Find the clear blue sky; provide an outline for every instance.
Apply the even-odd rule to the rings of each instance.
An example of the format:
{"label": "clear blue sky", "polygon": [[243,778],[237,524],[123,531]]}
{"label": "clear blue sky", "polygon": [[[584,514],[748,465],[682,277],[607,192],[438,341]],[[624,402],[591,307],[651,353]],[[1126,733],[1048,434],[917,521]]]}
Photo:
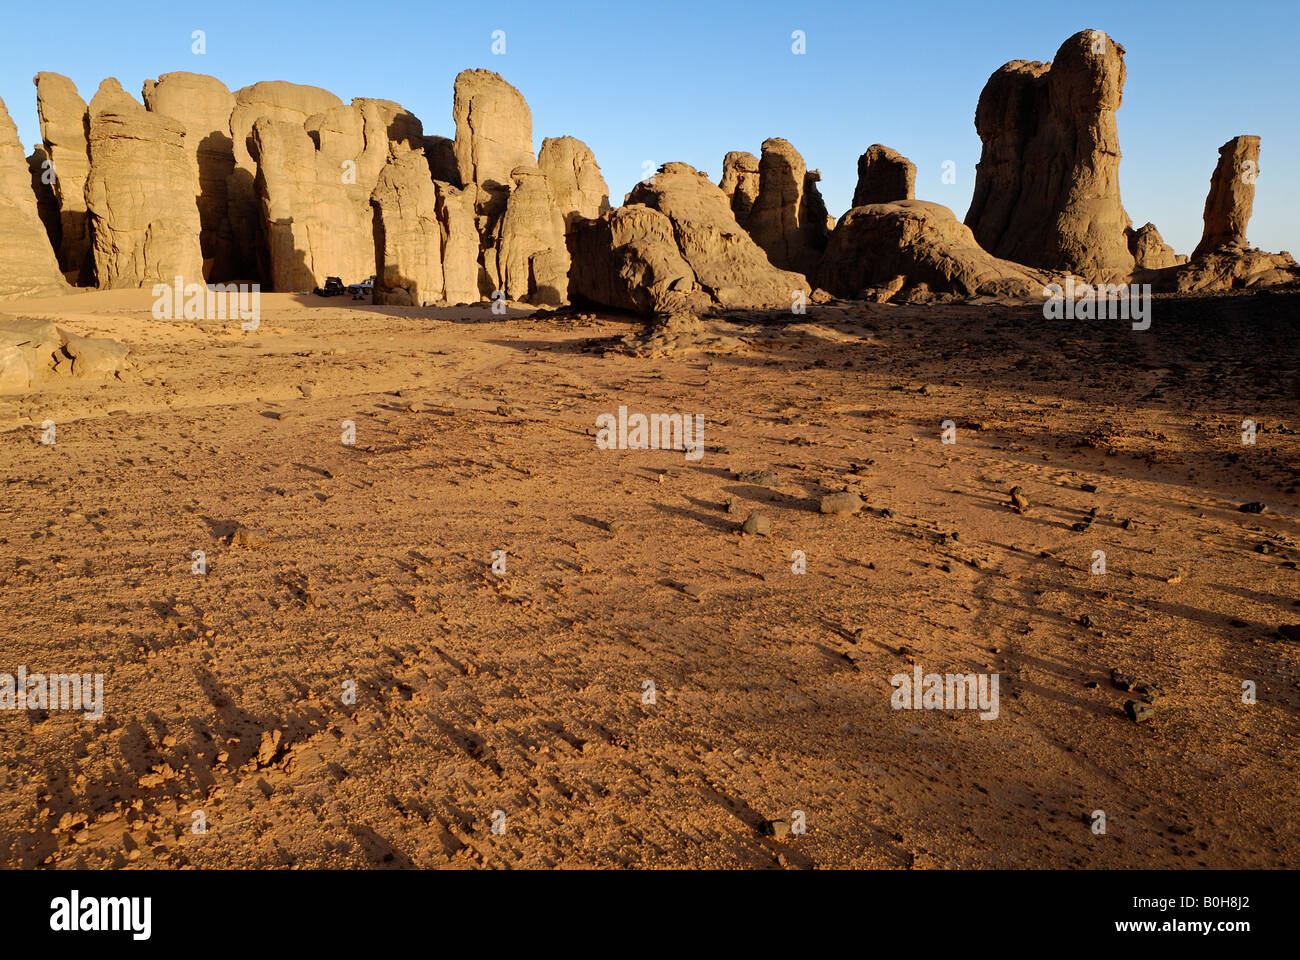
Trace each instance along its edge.
{"label": "clear blue sky", "polygon": [[[422,119],[427,133],[450,135],[453,76],[466,66],[495,69],[524,93],[533,111],[535,148],[544,136],[574,135],[592,146],[617,204],[642,174],[643,162],[686,161],[718,178],[724,152],[738,148],[755,152],[766,137],[785,136],[823,176],[822,187],[831,214],[840,215],[851,201],[858,154],[875,141],[900,150],[918,165],[917,196],[949,205],[963,218],[969,202],[980,145],[972,123],[976,101],[987,76],[1009,59],[1050,60],[1063,39],[1083,28],[1103,29],[1127,49],[1128,79],[1120,118],[1122,199],[1136,226],[1152,220],[1179,252],[1188,253],[1200,237],[1202,205],[1220,144],[1240,133],[1262,136],[1261,169],[1249,239],[1262,248],[1300,253],[1300,14],[1297,0],[1126,2],[830,2],[587,0],[474,3],[241,0],[211,3],[70,0],[51,7],[27,6],[0,44],[0,91],[28,149],[39,137],[31,78],[40,69],[69,74],[88,101],[102,78],[114,75],[137,97],[144,80],[176,69],[212,74],[234,89],[259,80],[280,79],[323,86],[341,97],[372,96],[398,100]],[[191,32],[206,30],[206,55],[191,53]],[[506,31],[506,55],[491,54],[493,30]],[[806,32],[806,55],[790,52],[794,30]],[[957,184],[941,183],[943,161],[956,163]]]}

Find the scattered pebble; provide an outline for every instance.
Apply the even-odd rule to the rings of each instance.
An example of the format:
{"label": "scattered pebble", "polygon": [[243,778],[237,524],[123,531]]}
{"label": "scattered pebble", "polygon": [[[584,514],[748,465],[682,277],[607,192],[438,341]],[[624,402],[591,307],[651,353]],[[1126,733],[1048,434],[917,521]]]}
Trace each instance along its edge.
{"label": "scattered pebble", "polygon": [[267,536],[258,530],[240,525],[235,531],[231,538],[232,545],[247,549],[258,549],[265,546],[268,542]]}
{"label": "scattered pebble", "polygon": [[779,486],[779,479],[772,471],[766,470],[748,470],[735,474],[737,480],[742,482],[765,486]]}
{"label": "scattered pebble", "polygon": [[256,761],[259,767],[268,766],[273,760],[278,750],[282,736],[281,730],[263,732],[260,739]]}
{"label": "scattered pebble", "polygon": [[1154,707],[1149,704],[1138,701],[1130,700],[1125,702],[1124,707],[1125,714],[1135,723],[1141,723],[1150,720],[1154,714]]}
{"label": "scattered pebble", "polygon": [[1158,698],[1164,695],[1164,690],[1154,683],[1139,683],[1132,688],[1133,692],[1137,693],[1146,703],[1152,703]]}
{"label": "scattered pebble", "polygon": [[829,494],[821,498],[820,505],[820,512],[824,514],[841,515],[852,515],[860,511],[864,505],[862,500],[858,494],[846,491]]}

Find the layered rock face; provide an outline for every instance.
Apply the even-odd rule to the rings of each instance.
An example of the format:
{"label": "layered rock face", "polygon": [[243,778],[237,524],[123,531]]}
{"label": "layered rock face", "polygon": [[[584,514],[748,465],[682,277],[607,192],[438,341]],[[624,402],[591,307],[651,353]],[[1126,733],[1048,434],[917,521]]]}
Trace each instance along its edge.
{"label": "layered rock face", "polygon": [[[354,98],[350,105],[342,105],[308,118],[304,124],[321,152],[338,160],[341,173],[346,173],[345,166],[349,160],[356,164],[356,184],[372,189],[381,170],[388,160],[411,151],[422,151],[424,139],[422,125],[418,118],[394,101],[371,98]],[[352,178],[344,177],[345,183]]]}
{"label": "layered rock face", "polygon": [[234,96],[224,84],[211,76],[176,71],[145,82],[142,95],[148,110],[181,122],[186,128],[185,146],[199,184],[198,206],[201,226],[200,242],[206,280],[221,283],[240,279],[238,253],[235,249],[229,214],[228,182],[235,169],[234,149],[230,133],[230,119],[236,104]]}
{"label": "layered rock face", "polygon": [[672,220],[663,213],[642,204],[625,205],[598,219],[581,222],[575,231],[570,247],[573,257],[570,279],[570,296],[596,304],[635,312],[645,316],[665,316],[688,312],[703,312],[715,304],[712,297],[697,281],[695,274],[678,247]]}
{"label": "layered rock face", "polygon": [[1256,179],[1259,173],[1260,137],[1244,135],[1233,138],[1220,148],[1218,161],[1212,175],[1210,189],[1205,202],[1203,236],[1191,256],[1195,258],[1224,247],[1246,247],[1246,228],[1252,214]]}
{"label": "layered rock face", "polygon": [[1130,251],[1134,257],[1136,269],[1162,269],[1187,260],[1177,256],[1171,246],[1163,242],[1162,238],[1154,224],[1149,222],[1137,230],[1128,230],[1126,234]]}
{"label": "layered rock face", "polygon": [[893,300],[920,302],[934,298],[988,296],[1010,298],[1040,295],[1049,278],[1045,273],[994,257],[980,247],[970,229],[957,221],[951,210],[938,204],[913,199],[897,202],[856,207],[844,216],[831,234],[818,276],[818,285],[839,297],[882,301]]}
{"label": "layered rock face", "polygon": [[486,69],[464,70],[455,77],[453,115],[455,125],[454,149],[461,184],[474,194],[476,211],[480,219],[480,236],[489,236],[497,218],[504,209],[512,182],[512,173],[516,168],[534,164],[531,112],[522,94],[499,75]]}
{"label": "layered rock face", "polygon": [[740,151],[731,151],[724,156],[722,177],[719,186],[730,200],[733,213],[741,226],[746,226],[759,190],[759,160],[751,153]]}
{"label": "layered rock face", "polygon": [[[383,276],[379,277],[376,302],[471,303],[498,291],[509,300],[552,306],[567,302],[569,258],[565,235],[569,225],[609,210],[608,190],[590,148],[572,136],[545,140],[535,162],[533,157],[531,113],[521,93],[497,74],[484,70],[465,70],[456,77],[454,96],[455,141],[436,136],[421,137],[426,168],[422,179],[415,166],[401,158],[388,165],[372,197],[377,215],[376,236],[381,248]],[[433,265],[436,260],[442,273],[439,288]]]}
{"label": "layered rock face", "polygon": [[538,153],[537,165],[548,181],[554,200],[567,228],[577,219],[592,219],[602,215],[610,209],[608,188],[592,151],[584,142],[573,137],[545,138]]}
{"label": "layered rock face", "polygon": [[4,104],[0,100],[0,252],[0,297],[8,297],[56,294],[68,289],[41,219],[31,184],[31,173],[14,124]]}
{"label": "layered rock face", "polygon": [[807,296],[811,289],[802,274],[774,268],[763,251],[736,221],[725,192],[686,163],[667,163],[650,181],[638,183],[628,195],[624,206],[599,219],[581,223],[573,239],[573,266],[570,276],[570,293],[590,302],[650,314],[723,307],[748,309],[789,308],[798,296]]}
{"label": "layered rock face", "polygon": [[394,101],[369,98],[356,98],[348,105],[342,105],[308,118],[303,125],[320,152],[322,161],[332,161],[335,166],[333,179],[350,188],[349,193],[365,218],[369,196],[377,182],[380,173],[389,160],[413,151],[422,151],[424,137],[421,121]]}
{"label": "layered rock face", "polygon": [[375,210],[376,278],[373,293],[373,303],[422,306],[440,302],[444,297],[441,230],[437,214],[437,198],[426,158],[422,153],[410,152],[388,163],[380,175],[371,199]]}
{"label": "layered rock face", "polygon": [[123,91],[119,83],[111,78],[103,82],[89,106],[89,146],[91,167],[86,186],[97,283],[103,289],[170,283],[179,275],[187,282],[203,283],[197,174],[185,143],[185,127],[178,121],[148,111]]}
{"label": "layered rock face", "polygon": [[864,205],[895,202],[914,199],[916,167],[905,156],[881,144],[873,144],[858,159],[858,177],[852,204],[855,208]]}
{"label": "layered rock face", "polygon": [[469,190],[456,187],[447,182],[434,180],[438,218],[441,230],[441,249],[444,280],[444,300],[450,304],[465,304],[478,302],[480,298],[479,283],[480,267],[479,263],[480,243],[476,228],[475,195]]}
{"label": "layered rock face", "polygon": [[256,187],[260,199],[271,289],[282,292],[311,290],[323,284],[328,276],[337,276],[352,283],[374,273],[373,221],[362,217],[342,179],[339,162],[318,150],[314,139],[301,124],[260,118],[253,124],[252,145],[258,168]]}
{"label": "layered rock face", "polygon": [[261,118],[253,126],[252,147],[258,170],[256,186],[262,210],[272,288],[278,291],[314,289],[332,275],[353,283],[376,273],[376,248],[371,197],[385,164],[392,158],[418,150],[423,162],[423,136],[419,121],[393,102],[360,98],[307,118],[302,124]]}
{"label": "layered rock face", "polygon": [[807,276],[814,275],[822,253],[827,243],[830,231],[834,229],[836,220],[830,216],[817,184],[822,178],[819,170],[806,171],[804,182],[804,189],[801,204],[801,224],[807,224],[804,228],[811,239],[805,262],[806,269],[802,271]]}
{"label": "layered rock face", "polygon": [[53,250],[58,251],[61,244],[61,217],[58,199],[54,191],[51,162],[43,145],[37,145],[27,159],[32,189],[37,201],[38,214],[45,229]]}
{"label": "layered rock face", "polygon": [[491,245],[485,253],[485,266],[494,289],[504,291],[507,299],[554,307],[567,302],[570,259],[565,241],[565,221],[546,175],[532,163],[515,168],[511,175],[512,187],[504,211],[497,222]]}
{"label": "layered rock face", "polygon": [[454,140],[443,136],[431,135],[424,137],[424,150],[433,179],[442,181],[456,187],[462,187],[456,158]]}
{"label": "layered rock face", "polygon": [[975,124],[983,144],[971,206],[965,220],[981,246],[999,257],[1039,267],[1071,271],[1092,282],[1126,280],[1135,265],[1124,235],[1130,222],[1121,205],[1118,178],[1120,155],[1115,113],[1121,104],[1125,73],[1123,48],[1099,31],[1082,31],[1064,41],[1053,63],[1010,61],[991,76],[979,98]]}
{"label": "layered rock face", "polygon": [[90,166],[88,144],[88,119],[87,106],[70,79],[57,73],[41,72],[33,80],[37,90],[37,104],[42,139],[55,175],[53,186],[60,208],[60,245],[57,252],[61,269],[79,285],[91,285],[95,282],[94,267],[85,189]]}
{"label": "layered rock face", "polygon": [[480,250],[479,292],[486,296],[501,288],[497,262],[500,256],[490,248],[499,236],[499,223],[511,194],[514,170],[534,166],[531,112],[522,94],[498,74],[481,68],[459,72],[454,83],[453,116],[455,127],[454,151],[459,182],[473,199]]}
{"label": "layered rock face", "polygon": [[826,207],[815,184],[821,177],[816,171],[809,173],[802,158],[789,142],[779,138],[770,138],[763,143],[759,167],[759,191],[746,224],[747,230],[775,266],[799,272],[807,276],[814,273],[826,244],[828,229]]}
{"label": "layered rock face", "polygon": [[270,285],[272,272],[268,257],[261,201],[256,187],[257,164],[250,150],[253,125],[261,117],[303,126],[308,118],[344,104],[337,96],[321,88],[278,81],[263,81],[235,91],[235,106],[230,115],[229,124],[235,167],[227,182],[229,225],[235,257],[234,275],[243,280],[257,280]]}
{"label": "layered rock face", "polygon": [[373,299],[376,304],[426,306],[436,304],[460,304],[478,302],[479,246],[472,194],[430,176],[430,161],[421,151],[404,152],[388,162],[380,174],[371,198],[375,216],[376,276]]}

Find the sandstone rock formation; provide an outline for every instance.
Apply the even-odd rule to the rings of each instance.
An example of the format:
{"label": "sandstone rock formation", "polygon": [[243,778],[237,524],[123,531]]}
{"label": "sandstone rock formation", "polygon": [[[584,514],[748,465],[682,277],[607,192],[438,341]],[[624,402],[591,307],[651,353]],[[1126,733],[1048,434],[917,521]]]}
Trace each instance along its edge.
{"label": "sandstone rock formation", "polygon": [[0,100],[0,252],[0,298],[61,293],[67,288],[38,210],[36,196],[31,189],[31,175],[14,123]]}
{"label": "sandstone rock formation", "polygon": [[759,192],[747,221],[746,229],[776,267],[798,271],[806,276],[813,275],[825,247],[828,229],[826,209],[816,185],[821,175],[807,170],[802,158],[792,145],[780,138],[770,138],[763,143],[759,167]]}
{"label": "sandstone rock formation", "polygon": [[227,183],[230,229],[236,260],[233,273],[243,281],[271,282],[271,268],[268,257],[262,206],[256,186],[257,164],[250,151],[253,125],[261,117],[302,126],[308,118],[342,105],[342,101],[335,95],[321,88],[278,81],[263,81],[235,91],[235,106],[230,115],[229,126],[236,166]]}
{"label": "sandstone rock formation", "polygon": [[434,135],[424,137],[425,154],[433,178],[441,237],[441,255],[444,280],[443,298],[447,304],[466,304],[478,302],[481,298],[479,287],[480,267],[480,243],[474,206],[476,191],[463,189],[453,139]]}
{"label": "sandstone rock formation", "polygon": [[456,157],[454,140],[443,136],[430,135],[423,138],[424,150],[433,179],[442,181],[457,187],[462,187]]}
{"label": "sandstone rock formation", "polygon": [[383,169],[370,199],[375,211],[376,276],[373,303],[422,306],[445,303],[457,304],[478,302],[479,248],[472,194],[431,177],[428,158],[417,150],[395,156]]}
{"label": "sandstone rock formation", "polygon": [[456,130],[454,148],[461,183],[474,194],[476,211],[480,219],[480,234],[486,237],[490,234],[510,192],[512,172],[518,167],[534,164],[531,112],[521,93],[496,73],[481,69],[463,70],[455,79],[453,113]]}
{"label": "sandstone rock formation", "polygon": [[321,152],[338,158],[341,170],[349,158],[357,164],[357,183],[373,183],[388,160],[406,152],[422,150],[424,140],[422,124],[417,118],[395,101],[373,98],[354,98],[349,105],[341,105],[308,118],[304,124]]}
{"label": "sandstone rock formation", "polygon": [[686,163],[667,163],[651,180],[638,183],[627,197],[625,205],[598,219],[580,222],[573,238],[573,267],[570,274],[570,295],[598,304],[650,314],[705,310],[711,307],[754,309],[789,309],[799,296],[807,297],[811,289],[803,275],[774,268],[763,251],[736,221],[725,193]]}
{"label": "sandstone rock formation", "polygon": [[59,329],[64,341],[61,351],[56,351],[54,371],[56,375],[64,373],[63,357],[71,362],[65,374],[79,379],[100,381],[111,379],[121,379],[123,373],[130,369],[128,357],[130,351],[128,346],[110,338],[84,337]]}
{"label": "sandstone rock formation", "polygon": [[1160,269],[1145,270],[1134,279],[1152,284],[1153,289],[1160,292],[1193,293],[1248,289],[1300,283],[1300,268],[1290,254],[1284,251],[1276,254],[1250,248],[1245,234],[1252,211],[1256,177],[1259,173],[1259,137],[1238,136],[1222,146],[1205,204],[1203,235],[1190,260]]}
{"label": "sandstone rock formation", "polygon": [[186,128],[185,146],[199,184],[198,207],[201,227],[200,242],[206,280],[219,283],[256,278],[240,275],[240,257],[235,248],[229,213],[228,182],[235,169],[234,149],[230,134],[230,119],[235,107],[235,97],[223,83],[213,77],[185,72],[174,72],[144,82],[143,99],[148,110],[180,121]]}
{"label": "sandstone rock formation", "polygon": [[375,211],[374,234],[376,250],[376,278],[373,291],[373,303],[424,306],[443,300],[444,287],[441,252],[441,231],[437,215],[437,199],[427,160],[422,153],[409,152],[388,163],[381,173],[371,198]]}
{"label": "sandstone rock formation", "polygon": [[71,377],[94,381],[121,379],[132,369],[127,346],[111,339],[82,337],[58,327],[46,320],[24,317],[0,317],[0,395],[25,393],[38,388],[46,381],[56,377]]}
{"label": "sandstone rock formation", "polygon": [[389,160],[409,152],[423,150],[423,130],[420,120],[393,101],[370,98],[354,98],[350,105],[341,105],[308,118],[304,124],[323,160],[328,159],[336,164],[332,178],[353,189],[349,191],[363,212],[382,169]]}
{"label": "sandstone rock formation", "polygon": [[32,189],[36,197],[38,213],[52,248],[57,253],[61,244],[61,216],[58,199],[54,190],[52,172],[52,164],[43,145],[37,145],[27,159]]}
{"label": "sandstone rock formation", "polygon": [[1052,280],[1046,273],[993,257],[978,245],[970,229],[957,221],[951,210],[938,204],[915,200],[856,207],[843,216],[831,235],[818,276],[818,286],[840,297],[882,301],[893,300],[918,302],[936,298],[987,296],[1009,298],[1041,295],[1043,287]]}
{"label": "sandstone rock formation", "polygon": [[441,251],[444,280],[444,301],[450,304],[477,303],[480,299],[479,280],[480,268],[479,264],[480,242],[476,227],[476,216],[474,207],[475,193],[444,181],[434,180],[438,218],[441,231]]}
{"label": "sandstone rock formation", "polygon": [[[254,122],[251,147],[259,168],[256,181],[263,217],[262,235],[266,244],[270,289],[280,292],[309,291],[323,284],[328,276],[339,276],[346,282],[356,282],[374,272],[373,221],[364,220],[341,178],[339,163],[321,152],[303,125],[289,121],[278,121],[263,117]],[[369,235],[371,243],[362,242]]]}
{"label": "sandstone rock formation", "polygon": [[1256,179],[1259,173],[1260,137],[1243,134],[1227,142],[1219,149],[1219,159],[1212,175],[1210,189],[1205,202],[1203,235],[1192,255],[1193,259],[1224,247],[1246,247],[1246,229],[1252,213]]}
{"label": "sandstone rock formation", "polygon": [[741,151],[731,151],[724,156],[722,178],[719,185],[730,201],[732,210],[738,223],[743,227],[747,225],[750,214],[759,191],[759,159],[750,153]]}
{"label": "sandstone rock formation", "polygon": [[88,127],[87,105],[70,79],[57,73],[41,72],[34,77],[42,139],[55,175],[53,186],[61,211],[60,245],[57,251],[60,267],[79,285],[89,286],[95,283],[89,216],[86,205],[85,187],[89,172]]}
{"label": "sandstone rock formation", "polygon": [[0,396],[23,393],[32,387],[33,374],[21,347],[0,343]]}
{"label": "sandstone rock formation", "polygon": [[873,144],[858,159],[858,177],[852,204],[854,208],[870,204],[889,203],[914,198],[916,167],[903,155],[892,149],[880,144]]}
{"label": "sandstone rock formation", "polygon": [[188,282],[203,283],[197,174],[185,145],[185,128],[180,122],[148,111],[125,92],[114,78],[104,80],[89,107],[89,145],[91,165],[86,187],[97,282],[101,289],[148,286],[158,282],[171,283],[178,275]]}
{"label": "sandstone rock formation", "polygon": [[272,288],[278,291],[307,290],[323,285],[328,276],[339,276],[345,283],[361,281],[376,272],[376,250],[371,195],[388,160],[417,150],[422,161],[423,134],[418,120],[391,101],[357,98],[349,105],[338,105],[298,123],[261,118],[253,125],[252,150],[258,169],[256,185],[262,209]]}
{"label": "sandstone rock formation", "polygon": [[600,218],[578,224],[571,246],[573,261],[570,277],[570,296],[595,304],[636,312],[645,316],[667,316],[679,313],[703,312],[715,304],[713,298],[697,281],[695,274],[678,247],[673,222],[667,215],[642,204],[626,204]]}
{"label": "sandstone rock formation", "polygon": [[1115,114],[1121,103],[1125,78],[1124,49],[1100,31],[1084,30],[1062,43],[1052,64],[1014,60],[992,74],[979,98],[975,124],[983,144],[971,205],[965,220],[980,245],[997,256],[1038,267],[1071,271],[1092,282],[1126,280],[1134,266],[1123,231],[1131,224],[1121,205],[1118,178],[1120,155]]}
{"label": "sandstone rock formation", "polygon": [[1227,246],[1210,251],[1178,265],[1160,270],[1144,271],[1135,275],[1135,281],[1150,283],[1155,292],[1194,293],[1254,289],[1290,284],[1300,284],[1300,266],[1290,254],[1284,251],[1276,254],[1246,247]]}
{"label": "sandstone rock formation", "polygon": [[567,228],[577,219],[592,219],[600,216],[610,209],[608,188],[592,151],[585,143],[573,137],[545,138],[538,153],[537,165],[548,181],[557,207]]}
{"label": "sandstone rock formation", "polygon": [[52,322],[0,316],[0,395],[20,394],[31,390],[43,376],[52,372],[55,365],[55,354],[62,346],[63,340]]}
{"label": "sandstone rock formation", "polygon": [[1161,269],[1185,261],[1187,257],[1179,258],[1170,245],[1164,243],[1155,225],[1149,222],[1137,230],[1129,229],[1126,233],[1129,249],[1134,258],[1136,269]]}
{"label": "sandstone rock formation", "polygon": [[529,302],[537,305],[556,306],[567,302],[570,259],[565,240],[565,222],[547,177],[536,165],[530,163],[516,168],[511,172],[512,187],[503,213],[497,221],[491,245],[485,253],[485,266],[494,290],[503,290],[508,300]]}

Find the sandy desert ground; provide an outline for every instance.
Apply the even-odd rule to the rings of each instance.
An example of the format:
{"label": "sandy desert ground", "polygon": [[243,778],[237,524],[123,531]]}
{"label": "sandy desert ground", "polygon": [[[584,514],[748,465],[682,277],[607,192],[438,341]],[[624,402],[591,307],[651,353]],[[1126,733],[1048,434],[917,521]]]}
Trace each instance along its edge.
{"label": "sandy desert ground", "polygon": [[[147,290],[0,303],[0,313],[48,317],[83,335],[108,335],[130,344],[139,376],[100,386],[75,382],[0,403],[0,634],[7,663],[105,674],[105,715],[98,723],[61,711],[1,713],[0,862],[9,867],[1088,867],[1286,867],[1300,862],[1297,732],[1300,643],[1277,636],[1279,625],[1300,623],[1300,353],[1296,348],[1297,294],[1157,299],[1149,332],[1119,322],[1044,321],[1039,305],[898,306],[833,303],[800,316],[740,314],[638,348],[640,325],[619,316],[382,307],[290,295],[263,295],[263,325],[153,320]],[[695,462],[674,451],[598,451],[595,417],[619,408],[703,415],[706,453]],[[891,676],[914,668],[1000,675],[1000,715],[890,709]],[[820,496],[848,488],[868,504],[857,516],[820,514]],[[1155,715],[1136,724],[1121,709],[1146,684]],[[771,521],[767,537],[738,532],[751,511]],[[1261,424],[1254,446],[1240,440],[1246,418]],[[1090,573],[1093,550],[1106,551],[1107,574]],[[506,575],[492,573],[493,550],[506,550]],[[957,443],[939,441],[945,419],[957,424]],[[1106,835],[1091,830],[1093,810],[1106,811]],[[194,550],[206,553],[207,574],[191,573]],[[44,420],[57,423],[57,442],[41,443]],[[356,444],[341,443],[344,420],[356,423]],[[802,810],[808,832],[785,833]]]}

